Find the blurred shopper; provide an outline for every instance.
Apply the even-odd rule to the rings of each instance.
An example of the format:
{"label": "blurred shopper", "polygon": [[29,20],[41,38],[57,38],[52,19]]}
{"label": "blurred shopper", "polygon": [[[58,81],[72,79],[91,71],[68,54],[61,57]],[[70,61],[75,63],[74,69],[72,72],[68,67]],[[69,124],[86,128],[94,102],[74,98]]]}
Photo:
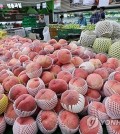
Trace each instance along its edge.
{"label": "blurred shopper", "polygon": [[99,15],[100,19],[101,20],[105,20],[105,11],[104,13],[105,7],[100,7]]}
{"label": "blurred shopper", "polygon": [[39,36],[41,39],[42,41],[44,37],[43,36],[43,30],[46,25],[44,17],[44,15],[39,15],[39,20],[38,24],[39,30]]}
{"label": "blurred shopper", "polygon": [[88,25],[87,24],[86,18],[83,16],[83,13],[80,13],[79,16],[78,24],[84,26]]}
{"label": "blurred shopper", "polygon": [[62,15],[61,14],[59,24],[65,24],[63,22],[64,16]]}
{"label": "blurred shopper", "polygon": [[90,18],[91,25],[92,24],[96,24],[100,19],[99,12],[97,10],[97,6],[92,6],[91,8],[92,14]]}

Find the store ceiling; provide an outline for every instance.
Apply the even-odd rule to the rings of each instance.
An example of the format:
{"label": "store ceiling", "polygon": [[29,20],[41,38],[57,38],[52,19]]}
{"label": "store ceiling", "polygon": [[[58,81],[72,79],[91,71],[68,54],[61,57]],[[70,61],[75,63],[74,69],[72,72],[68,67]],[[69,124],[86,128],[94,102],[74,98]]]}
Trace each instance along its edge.
{"label": "store ceiling", "polygon": [[5,4],[12,3],[23,3],[25,5],[30,5],[42,2],[49,1],[47,0],[0,0],[0,4],[7,5]]}

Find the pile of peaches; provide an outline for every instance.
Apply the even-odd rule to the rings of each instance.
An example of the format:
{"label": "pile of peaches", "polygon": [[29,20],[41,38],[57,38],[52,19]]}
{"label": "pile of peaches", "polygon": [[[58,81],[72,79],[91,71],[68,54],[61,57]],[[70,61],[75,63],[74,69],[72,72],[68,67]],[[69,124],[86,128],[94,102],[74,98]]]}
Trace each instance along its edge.
{"label": "pile of peaches", "polygon": [[38,40],[33,41],[27,38],[23,38],[19,36],[15,36],[0,40],[0,109],[0,134],[4,134],[7,124],[13,126],[13,134],[35,134],[39,131],[44,134],[51,134],[55,132],[59,126],[62,134],[75,134],[77,131],[81,134],[103,134],[103,130],[102,125],[106,125],[109,134],[120,134],[120,68],[120,63],[118,59],[114,58],[108,58],[106,54],[100,53],[97,54],[87,48],[81,46],[77,46],[75,41],[69,43],[63,39],[58,40],[52,39],[48,42],[42,42]]}

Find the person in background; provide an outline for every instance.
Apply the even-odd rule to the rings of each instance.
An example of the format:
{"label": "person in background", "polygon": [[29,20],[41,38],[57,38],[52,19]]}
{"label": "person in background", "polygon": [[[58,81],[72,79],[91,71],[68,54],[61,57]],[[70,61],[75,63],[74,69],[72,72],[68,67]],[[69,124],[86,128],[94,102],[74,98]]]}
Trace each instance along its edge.
{"label": "person in background", "polygon": [[97,10],[97,6],[92,6],[91,8],[92,14],[90,18],[91,25],[92,24],[96,24],[100,19],[100,18],[99,14]]}
{"label": "person in background", "polygon": [[83,16],[83,13],[80,13],[79,16],[78,24],[84,26],[88,25],[87,24],[86,18]]}
{"label": "person in background", "polygon": [[46,25],[44,17],[44,15],[39,15],[39,20],[38,24],[39,30],[39,36],[41,39],[42,41],[44,37],[43,36],[43,30]]}
{"label": "person in background", "polygon": [[64,16],[62,15],[61,14],[59,24],[64,24],[63,21]]}
{"label": "person in background", "polygon": [[100,7],[99,15],[100,19],[101,20],[105,20],[105,11],[104,13],[105,7]]}

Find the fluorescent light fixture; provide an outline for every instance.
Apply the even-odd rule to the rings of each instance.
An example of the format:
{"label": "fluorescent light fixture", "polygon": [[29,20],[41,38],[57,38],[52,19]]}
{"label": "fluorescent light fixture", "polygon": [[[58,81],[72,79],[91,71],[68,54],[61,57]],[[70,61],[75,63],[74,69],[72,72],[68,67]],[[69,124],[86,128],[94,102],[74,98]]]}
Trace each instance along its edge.
{"label": "fluorescent light fixture", "polygon": [[47,7],[46,2],[44,3],[42,3],[42,8],[46,8]]}
{"label": "fluorescent light fixture", "polygon": [[36,4],[37,9],[40,9],[41,4]]}

